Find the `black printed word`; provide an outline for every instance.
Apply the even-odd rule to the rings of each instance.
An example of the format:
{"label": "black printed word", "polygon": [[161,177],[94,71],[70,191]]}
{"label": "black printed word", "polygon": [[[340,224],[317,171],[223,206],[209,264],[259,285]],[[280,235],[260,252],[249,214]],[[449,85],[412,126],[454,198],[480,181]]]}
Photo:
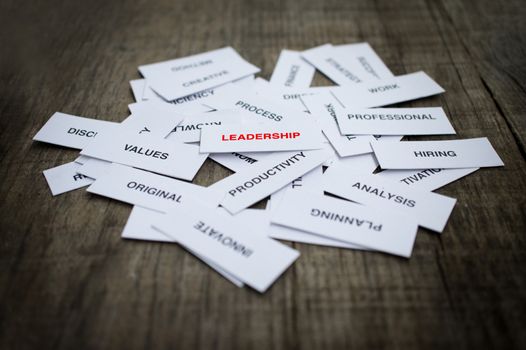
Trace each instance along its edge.
{"label": "black printed word", "polygon": [[251,256],[253,252],[253,249],[249,248],[235,240],[235,239],[220,232],[202,221],[198,221],[193,227],[214,240],[227,247],[232,249],[236,252],[240,253],[242,256],[247,258]]}
{"label": "black printed word", "polygon": [[455,157],[457,156],[455,152],[453,151],[415,151],[413,152],[416,158],[417,157]]}
{"label": "black printed word", "polygon": [[327,58],[326,61],[327,62],[346,77],[347,78],[352,81],[356,83],[358,83],[362,82],[357,76],[353,74],[345,68],[341,66],[338,62],[331,58]]}
{"label": "black printed word", "polygon": [[400,88],[398,84],[393,84],[389,85],[383,86],[368,89],[369,92],[373,93],[384,92],[389,90],[398,89]]}
{"label": "black printed word", "polygon": [[159,197],[176,202],[181,203],[181,195],[180,195],[152,187],[132,181],[130,181],[127,185],[128,188],[143,192],[153,196]]}
{"label": "black printed word", "polygon": [[396,194],[393,194],[377,188],[363,184],[359,183],[361,182],[356,182],[352,187],[369,193],[388,200],[392,200],[397,203],[410,207],[414,207],[416,203],[415,200],[408,199]]}
{"label": "black printed word", "polygon": [[293,84],[300,67],[297,65],[293,65],[292,64],[291,69],[285,83],[285,86],[289,86],[289,88]]}
{"label": "black printed word", "polygon": [[125,151],[131,152],[142,155],[149,156],[160,159],[164,160],[168,158],[169,154],[164,152],[154,150],[150,149],[145,149],[142,147],[126,144],[124,148]]}
{"label": "black printed word", "polygon": [[282,120],[283,116],[276,114],[264,109],[257,106],[252,105],[243,101],[238,101],[235,104],[236,106],[240,106],[241,108],[254,113],[262,116],[276,121],[280,121]]}
{"label": "black printed word", "polygon": [[72,134],[80,136],[93,137],[95,137],[98,133],[99,132],[84,130],[85,129],[68,128],[70,129],[66,132],[69,134]]}
{"label": "black printed word", "polygon": [[318,217],[330,220],[357,226],[361,228],[364,223],[366,228],[375,230],[376,231],[381,231],[382,227],[382,224],[375,224],[368,220],[363,219],[359,219],[355,217],[350,217],[346,215],[340,214],[335,213],[314,208],[311,211],[311,216]]}
{"label": "black printed word", "polygon": [[250,188],[251,188],[265,180],[266,180],[296,163],[300,161],[301,159],[306,157],[303,151],[296,154],[285,161],[280,163],[248,181],[247,181],[242,185],[228,191],[229,194],[233,197],[238,193],[240,193]]}
{"label": "black printed word", "polygon": [[409,176],[400,180],[400,182],[405,182],[403,183],[410,185],[408,184],[414,183],[424,178],[426,178],[442,171],[444,169],[427,169],[425,170]]}
{"label": "black printed word", "polygon": [[216,78],[229,74],[229,72],[225,70],[224,70],[217,72],[204,77],[189,81],[182,84],[183,87],[188,87],[197,84],[203,83]]}
{"label": "black printed word", "polygon": [[175,104],[181,104],[187,102],[189,102],[203,98],[213,95],[214,95],[214,90],[207,90],[183,97],[170,101],[170,103]]}
{"label": "black printed word", "polygon": [[347,114],[348,119],[363,120],[437,120],[430,114]]}

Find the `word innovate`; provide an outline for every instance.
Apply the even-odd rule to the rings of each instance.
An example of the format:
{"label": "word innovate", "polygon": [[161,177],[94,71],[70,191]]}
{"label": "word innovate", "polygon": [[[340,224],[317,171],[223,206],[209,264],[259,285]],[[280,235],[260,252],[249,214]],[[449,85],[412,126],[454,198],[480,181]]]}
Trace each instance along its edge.
{"label": "word innovate", "polygon": [[142,192],[146,193],[153,196],[160,197],[166,199],[171,200],[175,202],[181,203],[181,195],[180,195],[152,187],[132,181],[131,181],[127,184],[127,188],[133,189]]}
{"label": "word innovate", "polygon": [[281,121],[283,118],[283,116],[277,114],[250,104],[240,100],[235,103],[236,106],[241,106],[241,108],[254,113],[276,121]]}
{"label": "word innovate", "polygon": [[417,157],[455,157],[457,156],[455,152],[453,151],[415,151],[413,152],[416,158]]}
{"label": "word innovate", "polygon": [[363,184],[359,183],[361,182],[357,182],[351,186],[363,191],[373,194],[385,199],[392,200],[397,203],[410,207],[414,207],[416,203],[414,200],[408,199],[396,194],[393,194],[377,188]]}
{"label": "word innovate", "polygon": [[348,119],[363,120],[437,120],[430,114],[347,114]]}
{"label": "word innovate", "polygon": [[215,78],[216,78],[229,74],[229,72],[225,70],[223,70],[216,73],[211,74],[204,77],[193,80],[186,82],[183,83],[182,86],[187,87],[197,84],[199,84]]}
{"label": "word innovate", "polygon": [[142,147],[126,144],[124,148],[125,151],[127,151],[142,155],[149,156],[160,159],[165,160],[168,158],[169,154],[165,152],[158,151],[150,149],[145,149]]}
{"label": "word innovate", "polygon": [[237,134],[221,135],[221,141],[234,141],[255,140],[279,139],[293,139],[300,136],[300,132],[286,132],[284,133],[259,133]]}
{"label": "word innovate", "polygon": [[82,129],[70,128],[69,129],[67,132],[68,134],[72,134],[80,136],[93,137],[95,137],[98,133],[99,132],[84,130]]}
{"label": "word innovate", "polygon": [[426,170],[419,172],[415,174],[402,179],[399,181],[403,182],[408,185],[416,182],[424,178],[426,178],[437,173],[441,172],[443,169],[426,169]]}
{"label": "word innovate", "polygon": [[253,252],[253,249],[249,248],[244,245],[237,242],[234,238],[227,236],[215,229],[209,226],[202,221],[198,221],[193,227],[198,230],[203,234],[207,235],[221,244],[227,247],[232,248],[235,252],[239,252],[242,256],[247,258],[251,256]]}
{"label": "word innovate", "polygon": [[233,197],[238,193],[240,193],[260,183],[265,180],[269,179],[270,177],[275,175],[290,166],[300,161],[299,157],[305,158],[306,157],[303,151],[296,154],[285,161],[280,163],[277,165],[267,170],[261,174],[246,182],[242,185],[238,186],[234,189],[228,191],[229,195]]}
{"label": "word innovate", "polygon": [[334,221],[345,223],[352,225],[356,225],[357,227],[361,227],[364,223],[368,229],[372,229],[376,231],[382,231],[382,224],[376,225],[372,222],[368,220],[355,218],[356,217],[351,217],[314,208],[311,211],[311,216],[318,217]]}

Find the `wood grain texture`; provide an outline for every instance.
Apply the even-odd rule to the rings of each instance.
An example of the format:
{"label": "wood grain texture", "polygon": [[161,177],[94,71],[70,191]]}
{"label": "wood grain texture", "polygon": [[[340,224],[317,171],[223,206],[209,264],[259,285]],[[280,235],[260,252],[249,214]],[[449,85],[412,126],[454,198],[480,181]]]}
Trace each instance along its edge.
{"label": "wood grain texture", "polygon": [[[526,168],[525,164],[526,124],[525,6],[521,0],[493,1],[414,0],[368,1],[197,1],[74,1],[56,0],[19,2],[0,0],[0,160],[0,349],[381,349],[518,349],[526,347]],[[408,260],[382,254],[294,244],[302,256],[264,296],[246,288],[240,290],[176,245],[122,241],[120,234],[131,208],[127,205],[79,190],[52,198],[41,171],[75,159],[77,152],[30,141],[35,133],[55,111],[115,121],[123,120],[132,97],[128,81],[136,78],[139,65],[231,45],[269,77],[281,49],[304,49],[328,42],[338,44],[368,40],[396,75],[423,69],[448,91],[443,95],[403,104],[407,106],[444,106],[460,138],[487,136],[507,166],[502,169],[483,169],[438,191],[459,201],[442,236],[420,229],[412,258]],[[208,186],[231,172],[208,160],[194,182]],[[317,75],[315,84],[329,84],[325,78]]]}

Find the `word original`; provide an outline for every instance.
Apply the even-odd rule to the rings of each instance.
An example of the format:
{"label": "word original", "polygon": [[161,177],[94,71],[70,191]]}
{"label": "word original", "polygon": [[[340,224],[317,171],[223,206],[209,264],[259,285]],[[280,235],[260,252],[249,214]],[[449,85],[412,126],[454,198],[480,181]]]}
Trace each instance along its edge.
{"label": "word original", "polygon": [[127,188],[133,189],[142,192],[146,193],[153,196],[160,197],[176,202],[181,203],[181,195],[180,195],[152,187],[132,181],[131,181],[127,184]]}

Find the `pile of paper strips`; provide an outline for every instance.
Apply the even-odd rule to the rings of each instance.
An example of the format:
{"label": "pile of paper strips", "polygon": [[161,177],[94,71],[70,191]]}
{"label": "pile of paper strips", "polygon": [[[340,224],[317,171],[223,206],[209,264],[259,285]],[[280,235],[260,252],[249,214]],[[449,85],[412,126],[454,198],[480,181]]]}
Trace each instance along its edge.
{"label": "pile of paper strips", "polygon": [[[334,46],[329,44],[301,52],[282,50],[270,81],[254,77],[260,69],[246,61],[231,47],[138,67],[144,79],[130,81],[136,102],[129,105],[130,116],[119,123],[55,113],[35,136],[34,140],[82,150],[74,162],[43,171],[53,196],[89,185],[88,192],[130,203],[134,207],[122,234],[123,238],[178,243],[238,286],[247,285],[262,293],[298,258],[299,252],[275,239],[351,249],[371,250],[410,258],[418,225],[440,234],[444,229],[457,200],[431,191],[484,167],[503,166],[502,161],[486,138],[439,141],[400,142],[404,135],[450,135],[456,133],[442,107],[412,108],[380,108],[384,106],[443,93],[444,89],[422,71],[395,77],[367,43]],[[208,157],[235,173],[207,187],[190,183]],[[326,87],[309,87],[316,68],[338,85]],[[269,196],[266,209],[248,209],[251,205]]]}

